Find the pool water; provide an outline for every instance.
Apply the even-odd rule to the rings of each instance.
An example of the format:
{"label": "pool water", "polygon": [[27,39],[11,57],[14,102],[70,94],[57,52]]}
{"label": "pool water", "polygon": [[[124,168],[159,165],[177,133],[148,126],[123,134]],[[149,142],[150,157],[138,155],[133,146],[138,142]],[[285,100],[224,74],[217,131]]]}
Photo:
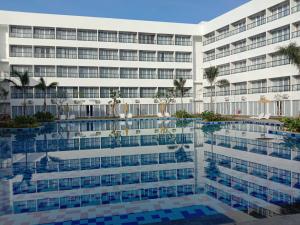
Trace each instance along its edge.
{"label": "pool water", "polygon": [[300,141],[268,132],[281,129],[277,126],[263,125],[242,122],[229,124],[218,124],[208,125],[196,120],[187,121],[177,120],[135,119],[127,121],[85,121],[53,123],[45,125],[39,129],[11,133],[7,132],[0,133],[0,224],[37,224],[60,225],[75,224],[132,225],[162,223],[175,221],[183,225],[190,221],[195,221],[199,224],[221,224],[243,222],[282,214],[283,208],[300,202]]}

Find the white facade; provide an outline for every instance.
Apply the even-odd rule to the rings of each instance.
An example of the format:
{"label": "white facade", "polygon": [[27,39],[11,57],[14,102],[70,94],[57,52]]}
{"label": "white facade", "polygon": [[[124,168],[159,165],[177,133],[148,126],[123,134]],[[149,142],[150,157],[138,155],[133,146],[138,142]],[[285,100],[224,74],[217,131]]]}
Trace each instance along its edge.
{"label": "white facade", "polygon": [[[29,71],[32,76],[31,85],[35,85],[40,77],[45,77],[47,84],[56,80],[59,84],[58,89],[49,91],[48,98],[48,110],[55,113],[57,107],[52,103],[58,93],[66,93],[68,107],[71,114],[78,116],[104,116],[109,114],[109,92],[111,88],[119,89],[123,97],[118,111],[122,112],[124,103],[130,104],[129,111],[135,115],[155,115],[160,109],[153,97],[156,92],[162,92],[168,87],[172,87],[174,79],[180,77],[187,79],[187,86],[192,88],[188,96],[183,99],[186,110],[197,113],[209,109],[210,95],[209,85],[204,76],[204,69],[214,65],[220,67],[220,76],[230,81],[230,87],[216,88],[214,100],[216,111],[223,114],[233,114],[256,115],[264,111],[276,115],[297,116],[300,111],[300,77],[296,67],[290,64],[288,59],[275,54],[279,46],[287,46],[291,41],[299,44],[300,30],[300,2],[296,0],[283,1],[279,0],[265,1],[253,0],[211,21],[197,24],[182,24],[69,16],[0,11],[0,41],[0,67],[2,76],[8,76],[11,70]],[[2,101],[1,112],[9,109],[13,116],[22,113],[22,94],[12,89],[9,99]],[[31,88],[27,93],[28,113],[32,114],[42,109],[44,95]],[[172,113],[181,108],[180,99],[178,98],[167,110]],[[271,102],[265,106],[258,101],[263,96]]]}

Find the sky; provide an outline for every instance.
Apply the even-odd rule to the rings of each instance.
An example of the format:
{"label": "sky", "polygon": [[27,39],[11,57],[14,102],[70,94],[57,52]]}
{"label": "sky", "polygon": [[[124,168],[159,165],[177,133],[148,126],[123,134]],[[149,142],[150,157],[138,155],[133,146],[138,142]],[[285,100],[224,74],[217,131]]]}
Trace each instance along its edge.
{"label": "sky", "polygon": [[131,19],[172,22],[187,23],[198,23],[202,21],[207,21],[216,17],[250,0],[0,0],[0,10],[7,10],[33,12],[48,13],[85,16],[105,17],[112,18]]}

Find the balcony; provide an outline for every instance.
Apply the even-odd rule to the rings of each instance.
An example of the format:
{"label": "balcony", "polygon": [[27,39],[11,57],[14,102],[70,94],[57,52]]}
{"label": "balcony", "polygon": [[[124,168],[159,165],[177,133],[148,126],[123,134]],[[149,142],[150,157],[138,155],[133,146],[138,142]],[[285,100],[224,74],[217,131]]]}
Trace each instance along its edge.
{"label": "balcony", "polygon": [[285,41],[290,39],[290,35],[289,33],[284,35],[283,35],[269,39],[267,40],[267,44],[269,45]]}
{"label": "balcony", "polygon": [[262,25],[266,23],[266,18],[262,18],[264,19],[258,20],[247,25],[247,28],[248,30]]}
{"label": "balcony", "polygon": [[226,51],[221,52],[216,55],[216,59],[225,57],[230,55],[230,50],[226,50]]}
{"label": "balcony", "polygon": [[300,91],[300,84],[295,84],[297,85],[293,85],[292,88],[293,91]]}
{"label": "balcony", "polygon": [[248,67],[248,71],[250,71],[262,69],[266,68],[266,63],[259,63],[261,64],[256,64],[249,66]]}
{"label": "balcony", "polygon": [[281,59],[277,60],[274,60],[270,62],[267,63],[267,67],[275,67],[285,65],[290,64],[290,60],[288,59]]}
{"label": "balcony", "polygon": [[290,9],[286,9],[286,10],[279,12],[268,17],[267,18],[267,22],[271,22],[273,21],[289,15],[290,15]]}
{"label": "balcony", "polygon": [[242,66],[244,67],[235,68],[231,70],[231,74],[239,73],[246,72],[247,71],[247,67],[246,66]]}
{"label": "balcony", "polygon": [[135,55],[133,56],[120,56],[120,60],[123,61],[138,61],[138,57]]}
{"label": "balcony", "polygon": [[215,60],[215,55],[210,55],[212,56],[208,56],[203,59],[203,62],[207,62],[210,61]]}
{"label": "balcony", "polygon": [[300,5],[299,2],[296,6],[292,7],[291,11],[293,12],[291,13],[295,13],[300,11]]}
{"label": "balcony", "polygon": [[221,71],[220,69],[219,74],[219,76],[223,76],[230,75],[230,71],[231,73],[230,69],[226,69],[228,70],[223,70]]}
{"label": "balcony", "polygon": [[216,92],[216,96],[229,96],[230,94],[230,90],[225,90],[227,91],[220,91]]}
{"label": "balcony", "polygon": [[267,43],[266,40],[262,40],[264,41],[255,42],[249,45],[248,44],[248,48],[247,46],[248,50],[250,50],[258,48],[265,46],[266,46]]}
{"label": "balcony", "polygon": [[175,45],[184,46],[191,46],[192,45],[192,41],[177,40],[175,41]]}
{"label": "balcony", "polygon": [[112,55],[100,55],[99,58],[101,60],[118,60],[119,59],[118,55],[114,54],[110,54]]}
{"label": "balcony", "polygon": [[267,87],[262,87],[258,88],[254,88],[248,89],[248,94],[252,94],[263,93],[267,93]]}
{"label": "balcony", "polygon": [[268,88],[268,92],[287,92],[291,90],[291,86],[289,85],[285,85],[281,86],[272,86]]}
{"label": "balcony", "polygon": [[216,41],[215,37],[211,37],[213,38],[210,38],[204,41],[203,44],[204,46],[215,42]]}
{"label": "balcony", "polygon": [[244,25],[242,26],[237,28],[231,31],[230,34],[231,36],[242,32],[246,31],[246,25]]}
{"label": "balcony", "polygon": [[180,57],[176,57],[175,60],[177,62],[186,62],[184,63],[192,62],[192,59],[190,58]]}
{"label": "balcony", "polygon": [[231,91],[231,95],[240,95],[247,94],[247,89],[236,89],[238,90],[233,90]]}
{"label": "balcony", "polygon": [[28,52],[16,51],[11,51],[10,53],[10,57],[32,57],[32,52]]}
{"label": "balcony", "polygon": [[118,42],[118,40],[117,36],[113,37],[102,37],[100,35],[98,41],[101,42]]}
{"label": "balcony", "polygon": [[37,58],[55,58],[55,53],[34,53],[34,57]]}
{"label": "balcony", "polygon": [[18,38],[32,38],[33,36],[32,31],[28,31],[27,33],[27,31],[23,32],[12,32],[12,31],[9,33],[9,37]]}
{"label": "balcony", "polygon": [[232,50],[231,53],[232,55],[235,54],[247,51],[247,46],[241,46],[243,47],[239,47]]}
{"label": "balcony", "polygon": [[300,30],[298,30],[292,33],[292,38],[295,38],[300,37]]}

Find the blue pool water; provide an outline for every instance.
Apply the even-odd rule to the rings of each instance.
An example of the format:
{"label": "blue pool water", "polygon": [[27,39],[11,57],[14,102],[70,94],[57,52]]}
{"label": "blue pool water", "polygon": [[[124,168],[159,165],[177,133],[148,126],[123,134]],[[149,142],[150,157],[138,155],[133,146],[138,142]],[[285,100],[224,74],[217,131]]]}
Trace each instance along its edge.
{"label": "blue pool water", "polygon": [[300,202],[300,141],[276,134],[279,126],[244,123],[208,125],[196,120],[186,121],[147,119],[136,119],[128,121],[83,121],[45,124],[41,129],[15,132],[0,132],[0,220],[5,224],[47,224],[51,225],[82,224],[128,224],[150,224],[169,221],[181,221],[183,225],[190,220],[195,220],[202,224],[218,224],[251,220],[255,217],[268,217],[280,214],[282,207]]}

